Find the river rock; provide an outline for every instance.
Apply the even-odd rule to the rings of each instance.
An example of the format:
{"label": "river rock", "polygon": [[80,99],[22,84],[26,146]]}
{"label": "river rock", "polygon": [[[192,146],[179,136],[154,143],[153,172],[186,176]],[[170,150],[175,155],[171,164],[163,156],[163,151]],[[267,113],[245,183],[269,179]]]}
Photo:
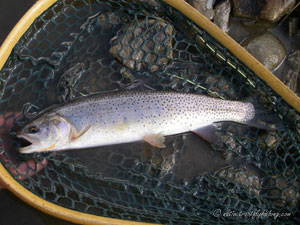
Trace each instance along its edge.
{"label": "river rock", "polygon": [[297,17],[290,17],[288,23],[288,31],[289,37],[292,37],[296,32],[299,25],[299,18]]}
{"label": "river rock", "polygon": [[300,30],[297,30],[294,36],[294,39],[299,42],[297,43],[300,43]]}
{"label": "river rock", "polygon": [[232,20],[230,20],[229,23],[230,30],[229,28],[228,32],[229,36],[235,40],[235,41],[239,43],[247,37],[251,33],[248,28],[248,26],[244,26],[240,21]]}
{"label": "river rock", "polygon": [[209,19],[212,20],[214,17],[215,13],[213,9],[213,6],[215,2],[215,0],[190,0],[189,3],[200,12]]}
{"label": "river rock", "polygon": [[135,21],[129,24],[124,25],[117,33],[117,35],[111,39],[111,47],[109,51],[110,54],[115,57],[124,65],[128,68],[138,71],[147,71],[154,72],[166,65],[173,56],[172,45],[172,37],[174,30],[172,25],[162,20],[148,19],[150,20],[145,20]]}
{"label": "river rock", "polygon": [[256,0],[255,1],[251,0],[233,0],[233,4],[234,8],[233,12],[234,16],[239,17],[252,19],[257,20],[257,19],[266,20],[271,22],[275,22],[279,20],[282,16],[290,12],[293,8],[295,4],[296,0],[266,0],[262,1]]}
{"label": "river rock", "polygon": [[284,176],[277,174],[271,175],[266,183],[267,188],[268,186],[273,188],[266,189],[267,193],[270,197],[269,199],[276,205],[283,207],[293,208],[297,207],[299,199],[300,199],[300,194],[298,190],[299,185],[299,181],[293,181],[291,182],[293,174],[290,170],[287,170],[285,176]]}
{"label": "river rock", "polygon": [[215,7],[215,12],[214,23],[221,28],[224,32],[228,32],[229,28],[228,27],[229,20],[231,8],[231,5],[230,0],[225,0],[227,1],[222,2]]}
{"label": "river rock", "polygon": [[262,187],[261,186],[261,182],[257,174],[253,171],[248,170],[245,168],[240,169],[236,169],[231,167],[227,168],[226,168],[219,170],[216,174],[216,175],[227,180],[229,180],[233,181],[237,184],[244,186],[248,191],[250,195],[255,196],[259,196]]}
{"label": "river rock", "polygon": [[296,92],[297,88],[298,79],[300,71],[300,52],[299,50],[293,52],[288,56],[285,68],[283,73],[281,73],[285,76],[283,79],[283,83],[294,92]]}
{"label": "river rock", "polygon": [[285,49],[282,43],[275,37],[270,33],[266,32],[261,34],[260,35],[247,37],[241,44],[241,45],[259,61],[267,68],[270,70],[274,69],[281,63],[285,56]]}
{"label": "river rock", "polygon": [[158,7],[158,5],[157,1],[153,0],[140,0],[141,3],[146,4],[153,7]]}

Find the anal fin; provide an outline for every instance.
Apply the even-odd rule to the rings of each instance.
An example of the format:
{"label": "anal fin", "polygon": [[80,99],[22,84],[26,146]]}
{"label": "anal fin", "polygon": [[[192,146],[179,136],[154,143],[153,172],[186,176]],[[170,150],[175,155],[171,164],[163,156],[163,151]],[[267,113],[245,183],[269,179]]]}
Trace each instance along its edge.
{"label": "anal fin", "polygon": [[215,125],[207,125],[209,126],[202,127],[192,131],[194,133],[201,137],[207,141],[211,143],[216,143],[216,144],[220,142],[220,138],[217,133],[217,130]]}
{"label": "anal fin", "polygon": [[166,146],[164,142],[165,142],[165,137],[161,134],[148,134],[143,137],[143,140],[153,146],[159,148],[165,148]]}

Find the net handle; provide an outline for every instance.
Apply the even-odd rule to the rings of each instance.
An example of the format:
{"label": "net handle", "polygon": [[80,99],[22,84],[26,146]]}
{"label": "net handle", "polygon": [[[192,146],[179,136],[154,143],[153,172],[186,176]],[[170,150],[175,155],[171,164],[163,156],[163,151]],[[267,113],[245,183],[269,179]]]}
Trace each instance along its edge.
{"label": "net handle", "polygon": [[228,35],[224,32],[216,25],[213,23],[192,6],[183,0],[163,0],[169,5],[175,8],[181,12],[187,17],[193,21],[199,26],[205,30],[213,37],[221,43],[221,44],[246,65],[259,77],[266,82],[269,87],[270,87],[278,94],[291,106],[300,112],[300,98],[293,92],[284,84],[272,73],[266,68],[255,58],[249,53],[240,45]]}

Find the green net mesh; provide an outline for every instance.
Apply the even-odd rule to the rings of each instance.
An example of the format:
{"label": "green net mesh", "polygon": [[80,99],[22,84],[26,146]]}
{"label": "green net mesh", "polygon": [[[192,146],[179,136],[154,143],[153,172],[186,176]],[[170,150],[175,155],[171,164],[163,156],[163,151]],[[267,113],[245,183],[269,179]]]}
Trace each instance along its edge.
{"label": "green net mesh", "polygon": [[[299,224],[300,172],[300,115],[252,72],[213,38],[178,11],[161,1],[150,0],[130,1],[63,0],[56,3],[40,16],[18,42],[0,73],[0,150],[1,162],[21,185],[45,200],[70,209],[90,214],[127,220],[168,224],[249,224],[258,223]],[[274,132],[227,123],[219,132],[222,139],[222,145],[209,144],[193,134],[187,133],[166,138],[166,148],[162,150],[154,148],[142,142],[80,150],[27,155],[19,155],[17,150],[21,143],[13,136],[12,122],[19,127],[39,111],[55,103],[63,102],[82,95],[105,91],[128,89],[139,84],[158,90],[169,90],[198,93],[224,99],[242,100],[255,93],[261,105],[277,114],[282,120],[284,128]],[[260,216],[248,216],[254,212],[266,212]],[[284,216],[269,215],[276,212],[290,215]],[[240,216],[233,213],[246,213]]]}

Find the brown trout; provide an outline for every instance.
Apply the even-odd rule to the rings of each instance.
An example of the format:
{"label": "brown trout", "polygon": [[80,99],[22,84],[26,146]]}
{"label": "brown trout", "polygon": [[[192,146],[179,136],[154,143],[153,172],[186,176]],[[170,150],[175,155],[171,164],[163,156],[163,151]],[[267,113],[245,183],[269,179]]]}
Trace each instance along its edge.
{"label": "brown trout", "polygon": [[128,91],[126,92],[116,92],[92,95],[78,98],[66,103],[59,105],[55,105],[43,111],[20,130],[17,133],[17,137],[24,139],[31,143],[30,145],[20,149],[20,153],[27,153],[85,148],[91,147],[124,143],[139,141],[143,140],[156,147],[161,148],[165,147],[164,140],[164,136],[188,132],[193,132],[209,140],[211,135],[206,129],[216,123],[226,121],[230,121],[243,124],[255,125],[256,112],[253,103],[245,102],[223,100],[195,94],[172,92],[138,91]]}

